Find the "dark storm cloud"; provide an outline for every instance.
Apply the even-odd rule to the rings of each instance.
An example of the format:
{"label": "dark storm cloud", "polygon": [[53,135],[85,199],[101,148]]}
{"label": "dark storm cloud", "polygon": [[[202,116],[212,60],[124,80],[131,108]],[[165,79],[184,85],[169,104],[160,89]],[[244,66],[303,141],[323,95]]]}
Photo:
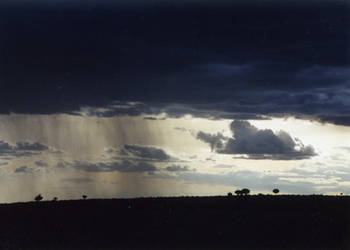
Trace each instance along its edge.
{"label": "dark storm cloud", "polygon": [[88,172],[112,172],[116,171],[125,173],[130,172],[140,173],[145,172],[152,172],[157,171],[157,167],[153,165],[146,162],[141,162],[135,163],[128,160],[125,160],[121,162],[99,163],[77,162],[71,165],[76,169],[81,170]]}
{"label": "dark storm cloud", "polygon": [[0,113],[70,113],[81,114],[84,107],[94,107],[86,110],[85,115],[113,116],[122,115],[158,114],[164,110],[170,117],[178,117],[188,112],[194,116],[218,119],[242,119],[246,117],[261,118],[278,115],[284,116],[297,115],[332,123],[349,125],[349,34],[349,1],[307,1],[296,4],[292,1],[204,1],[150,1],[133,1],[129,5],[121,1],[91,1],[75,4],[41,1],[26,1],[26,4],[9,4],[2,2],[0,10],[1,21],[0,36],[4,38],[0,43],[2,54],[0,61]]}
{"label": "dark storm cloud", "polygon": [[[239,74],[234,70],[234,76],[230,75],[230,79],[223,80],[222,72],[218,72],[217,65],[214,71],[209,74],[201,71],[197,73],[201,83],[208,82],[207,88],[201,88],[204,92],[199,94],[199,96],[205,95],[204,91],[212,91],[218,98],[207,104],[191,104],[191,110],[188,106],[166,107],[164,111],[171,115],[175,115],[180,116],[185,113],[191,114],[198,117],[204,117],[216,119],[267,119],[263,116],[293,116],[347,125],[349,123],[350,71],[347,67],[321,66],[311,66],[307,68],[295,68],[290,64],[278,62],[273,64],[269,63],[255,65],[251,68],[252,72],[242,72]],[[219,65],[227,71],[228,65]],[[215,88],[216,84],[220,87]]]}
{"label": "dark storm cloud", "polygon": [[[200,131],[197,135],[197,138],[209,144],[213,148],[213,144],[214,142],[216,152],[222,154],[247,155],[247,159],[260,159],[283,160],[295,160],[308,159],[316,155],[314,148],[311,146],[306,146],[297,138],[293,139],[290,135],[282,130],[276,133],[269,129],[264,129],[260,130],[246,121],[235,120],[231,123],[230,128],[233,134],[233,138],[229,138],[221,136],[207,134]],[[199,136],[203,134],[204,136]]]}
{"label": "dark storm cloud", "polygon": [[350,126],[350,115],[344,115],[338,114],[340,115],[321,115],[318,117],[320,122],[325,122],[332,123],[337,125]]}
{"label": "dark storm cloud", "polygon": [[18,142],[14,145],[12,145],[5,141],[0,141],[0,157],[3,156],[21,157],[35,155],[39,154],[50,149],[49,147],[43,144],[37,142],[33,143],[29,142]]}
{"label": "dark storm cloud", "polygon": [[164,120],[167,118],[179,118],[189,114],[194,117],[205,118],[213,120],[224,119],[238,119],[261,120],[269,120],[270,118],[265,115],[258,114],[254,114],[255,110],[241,111],[239,107],[233,108],[233,104],[229,102],[221,103],[199,104],[193,104],[165,103],[167,102],[159,103],[124,102],[122,101],[113,101],[112,103],[102,107],[98,107],[86,106],[82,107],[78,110],[70,112],[68,113],[75,115],[104,117],[127,116],[152,115],[161,115],[162,117],[147,116],[142,119],[147,120]]}
{"label": "dark storm cloud", "polygon": [[[268,66],[256,65],[250,68],[262,67],[254,69],[261,75],[279,79],[265,81],[256,79],[250,81],[248,77],[254,77],[255,72],[244,72],[240,77],[236,71],[230,82],[219,84],[219,88],[215,87],[222,79],[220,71],[215,79],[210,80],[218,69],[215,65],[215,71],[207,76],[205,72],[197,72],[199,79],[191,83],[199,82],[203,83],[209,80],[210,84],[205,88],[197,88],[198,96],[206,96],[208,91],[217,96],[216,100],[209,101],[206,103],[178,104],[170,103],[138,103],[118,102],[108,105],[106,109],[86,108],[85,113],[89,115],[106,116],[126,115],[159,114],[164,113],[169,117],[177,118],[189,114],[193,116],[211,119],[247,119],[256,120],[269,119],[268,116],[280,117],[287,116],[293,116],[305,119],[311,119],[323,122],[328,122],[340,125],[349,125],[350,89],[350,70],[343,67],[313,66],[307,69],[289,70],[291,72],[273,72],[280,70],[281,66],[275,65],[276,69],[271,70]],[[221,65],[226,71],[229,65]],[[186,79],[176,79],[182,82]],[[179,83],[173,82],[174,87]]]}
{"label": "dark storm cloud", "polygon": [[162,111],[159,108],[148,105],[144,103],[138,102],[113,101],[113,102],[104,107],[98,107],[82,106],[79,110],[70,112],[70,114],[89,116],[108,117],[128,115],[129,116],[138,116],[144,114],[158,114]]}
{"label": "dark storm cloud", "polygon": [[228,112],[224,113],[222,111],[222,113],[218,115],[213,117],[215,119],[227,119],[232,120],[236,119],[243,120],[270,120],[270,118],[269,117],[257,114],[241,113],[232,113]]}

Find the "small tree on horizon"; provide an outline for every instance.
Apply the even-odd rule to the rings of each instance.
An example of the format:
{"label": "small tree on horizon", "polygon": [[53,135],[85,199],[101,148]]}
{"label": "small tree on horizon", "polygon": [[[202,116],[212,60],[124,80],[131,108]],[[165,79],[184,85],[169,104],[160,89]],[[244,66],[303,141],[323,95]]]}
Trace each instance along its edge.
{"label": "small tree on horizon", "polygon": [[228,192],[227,196],[230,197],[232,197],[232,192]]}
{"label": "small tree on horizon", "polygon": [[277,194],[279,193],[279,189],[276,188],[272,190],[274,194],[278,195]]}
{"label": "small tree on horizon", "polygon": [[59,199],[56,197],[54,197],[52,201],[57,201]]}
{"label": "small tree on horizon", "polygon": [[245,188],[241,190],[242,194],[245,195],[249,195],[250,191],[249,189]]}
{"label": "small tree on horizon", "polygon": [[40,195],[42,194],[38,194],[35,198],[35,201],[38,202],[42,200],[44,198]]}
{"label": "small tree on horizon", "polygon": [[85,201],[87,199],[87,195],[82,195],[82,197]]}
{"label": "small tree on horizon", "polygon": [[242,195],[242,191],[240,190],[235,190],[235,194],[238,196]]}

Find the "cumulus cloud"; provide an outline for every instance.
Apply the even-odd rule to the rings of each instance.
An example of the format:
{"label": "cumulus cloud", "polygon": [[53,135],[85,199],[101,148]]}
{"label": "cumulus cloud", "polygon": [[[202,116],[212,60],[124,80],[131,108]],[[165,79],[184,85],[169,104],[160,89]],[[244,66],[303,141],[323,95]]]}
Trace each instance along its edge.
{"label": "cumulus cloud", "polygon": [[[233,138],[229,138],[223,143],[215,144],[216,148],[216,152],[223,154],[230,154],[247,155],[247,159],[261,159],[284,160],[294,160],[307,159],[316,155],[314,148],[311,146],[306,146],[298,139],[294,139],[286,132],[282,130],[276,133],[269,129],[263,129],[261,130],[246,121],[235,120],[231,123],[230,127],[233,134]],[[208,136],[205,137],[208,144],[212,147],[213,143],[218,136]],[[219,136],[220,140],[223,138]]]}
{"label": "cumulus cloud", "polygon": [[125,172],[136,172],[140,173],[145,172],[152,172],[157,171],[157,167],[153,165],[146,162],[141,162],[135,163],[128,160],[125,160],[121,162],[97,163],[79,162],[75,162],[72,166],[76,169],[82,170],[88,172],[113,172],[115,171],[127,173]]}
{"label": "cumulus cloud", "polygon": [[206,132],[199,131],[197,134],[196,138],[207,143],[210,145],[212,151],[213,151],[217,148],[222,148],[223,146],[223,142],[228,139],[228,138],[224,136],[220,133],[219,132],[216,134],[204,133]]}

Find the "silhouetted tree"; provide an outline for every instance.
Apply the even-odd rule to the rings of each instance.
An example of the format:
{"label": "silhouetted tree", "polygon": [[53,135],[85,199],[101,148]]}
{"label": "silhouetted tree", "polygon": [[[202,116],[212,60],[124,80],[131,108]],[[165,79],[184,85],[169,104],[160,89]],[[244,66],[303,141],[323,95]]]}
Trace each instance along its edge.
{"label": "silhouetted tree", "polygon": [[244,195],[248,195],[250,192],[250,190],[246,188],[245,188],[241,190],[242,194]]}
{"label": "silhouetted tree", "polygon": [[278,194],[279,193],[279,189],[276,188],[272,190],[274,194]]}
{"label": "silhouetted tree", "polygon": [[35,197],[35,201],[39,202],[40,201],[44,198],[40,195],[42,194],[40,194]]}
{"label": "silhouetted tree", "polygon": [[82,195],[82,197],[85,201],[87,199],[87,195]]}
{"label": "silhouetted tree", "polygon": [[226,195],[230,197],[232,196],[232,192],[230,192]]}
{"label": "silhouetted tree", "polygon": [[239,196],[242,195],[242,191],[241,190],[237,190],[236,189],[235,194]]}
{"label": "silhouetted tree", "polygon": [[56,197],[54,197],[52,201],[57,201],[59,199]]}

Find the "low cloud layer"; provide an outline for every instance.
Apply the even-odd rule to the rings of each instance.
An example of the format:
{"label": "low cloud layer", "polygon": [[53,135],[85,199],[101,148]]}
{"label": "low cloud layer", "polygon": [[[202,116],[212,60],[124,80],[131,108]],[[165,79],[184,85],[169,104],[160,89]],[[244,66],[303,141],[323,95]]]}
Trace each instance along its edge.
{"label": "low cloud layer", "polygon": [[173,165],[166,167],[166,170],[170,172],[179,172],[190,171],[190,168],[187,166],[180,166],[176,165]]}
{"label": "low cloud layer", "polygon": [[30,156],[34,155],[39,154],[44,151],[49,150],[49,147],[40,143],[36,142],[35,143],[27,142],[18,142],[14,145],[12,145],[5,141],[0,141],[0,157],[3,156],[16,156],[14,157]]}
{"label": "low cloud layer", "polygon": [[76,169],[81,170],[88,172],[113,172],[115,171],[127,173],[133,172],[137,173],[148,172],[152,172],[157,171],[157,167],[153,165],[146,162],[139,162],[135,163],[127,160],[125,160],[121,162],[97,163],[81,162],[76,162],[71,166]]}
{"label": "low cloud layer", "polygon": [[35,165],[39,167],[48,167],[48,163],[47,163],[43,161],[39,160],[40,161],[35,161]]}
{"label": "low cloud layer", "polygon": [[171,156],[166,153],[163,149],[158,148],[149,146],[133,145],[124,145],[124,149],[129,153],[137,157],[153,160],[163,161],[167,161],[171,159]]}
{"label": "low cloud layer", "polygon": [[36,142],[32,143],[28,142],[17,142],[16,145],[15,150],[26,151],[41,151],[48,150],[49,148],[49,147],[40,143]]}
{"label": "low cloud layer", "polygon": [[13,171],[16,173],[26,173],[30,172],[30,169],[26,166],[22,166],[17,168]]}
{"label": "low cloud layer", "polygon": [[[278,187],[282,193],[307,194],[329,192],[333,192],[340,188],[342,184],[335,179],[330,179],[325,176],[316,176],[312,173],[303,173],[302,175],[293,177],[288,176],[288,174],[266,175],[260,172],[252,171],[239,171],[226,174],[203,173],[197,172],[186,172],[178,174],[177,178],[182,179],[188,183],[212,185],[221,185],[230,187],[249,188],[252,192],[263,191],[267,191],[271,193],[273,188]],[[349,190],[349,185],[341,187],[346,190]],[[330,188],[330,185],[336,187],[338,188]]]}
{"label": "low cloud layer", "polygon": [[90,178],[66,178],[61,180],[64,182],[68,182],[76,184],[81,184],[94,182],[94,180]]}
{"label": "low cloud layer", "polygon": [[261,159],[284,160],[293,160],[308,159],[316,155],[314,148],[311,146],[305,146],[298,138],[294,139],[286,132],[282,130],[276,133],[269,129],[264,129],[260,130],[246,121],[236,120],[231,123],[230,128],[233,134],[233,138],[226,138],[222,135],[218,133],[217,135],[212,135],[202,132],[197,133],[197,138],[207,143],[211,146],[212,150],[215,149],[217,153],[226,154],[243,155],[247,155],[247,159]]}

